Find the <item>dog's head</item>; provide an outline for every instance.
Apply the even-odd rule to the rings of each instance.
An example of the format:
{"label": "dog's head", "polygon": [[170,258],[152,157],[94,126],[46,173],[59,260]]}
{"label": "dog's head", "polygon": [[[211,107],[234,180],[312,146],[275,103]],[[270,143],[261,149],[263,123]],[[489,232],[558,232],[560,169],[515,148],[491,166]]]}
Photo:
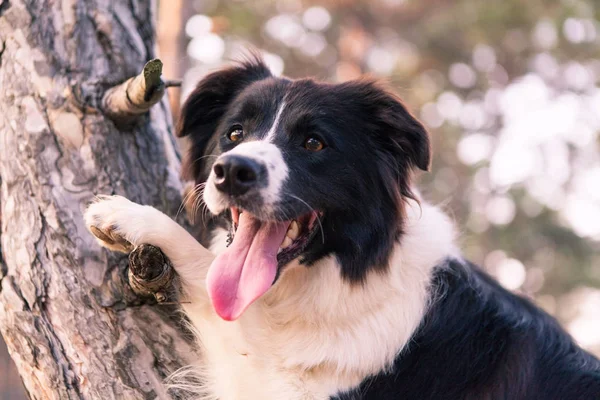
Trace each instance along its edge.
{"label": "dog's head", "polygon": [[216,311],[225,319],[235,319],[257,298],[266,292],[277,279],[286,265],[295,259],[308,267],[324,257],[332,255],[339,261],[341,276],[351,282],[360,282],[370,269],[384,269],[395,242],[401,238],[404,199],[412,197],[409,182],[412,168],[427,169],[430,161],[430,147],[427,132],[394,95],[367,79],[338,84],[321,83],[308,79],[296,80],[274,77],[260,59],[254,59],[205,76],[183,106],[178,134],[191,137],[191,149],[185,167],[199,185],[204,185],[203,200],[214,218],[226,218],[234,239],[228,249],[216,259],[208,271],[207,286]]}

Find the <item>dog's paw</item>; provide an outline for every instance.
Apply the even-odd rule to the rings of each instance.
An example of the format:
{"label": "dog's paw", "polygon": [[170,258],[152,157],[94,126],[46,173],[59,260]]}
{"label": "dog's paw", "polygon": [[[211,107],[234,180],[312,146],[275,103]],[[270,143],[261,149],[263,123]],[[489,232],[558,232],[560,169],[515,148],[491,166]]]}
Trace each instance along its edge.
{"label": "dog's paw", "polygon": [[110,249],[116,251],[128,253],[137,245],[139,232],[134,232],[134,229],[141,229],[135,218],[146,211],[146,207],[132,202],[121,196],[98,196],[95,202],[89,205],[84,215],[85,222],[88,229],[102,246]]}

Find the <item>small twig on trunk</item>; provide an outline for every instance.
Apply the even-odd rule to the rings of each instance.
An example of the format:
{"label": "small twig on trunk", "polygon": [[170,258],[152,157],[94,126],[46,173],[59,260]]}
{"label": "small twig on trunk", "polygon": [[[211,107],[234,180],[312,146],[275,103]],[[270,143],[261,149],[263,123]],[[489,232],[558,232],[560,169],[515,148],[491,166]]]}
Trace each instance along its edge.
{"label": "small twig on trunk", "polygon": [[163,303],[170,299],[169,293],[173,292],[175,274],[170,262],[161,250],[157,247],[146,244],[142,244],[133,249],[129,256],[129,269],[128,276],[130,285],[134,292],[141,296],[153,296],[158,303]]}
{"label": "small twig on trunk", "polygon": [[107,116],[118,125],[129,124],[140,115],[145,113],[155,104],[160,101],[167,87],[176,86],[181,85],[181,81],[175,80],[162,81],[161,77],[163,64],[159,59],[153,59],[146,64],[140,74],[118,85],[107,90],[102,99],[102,107]]}

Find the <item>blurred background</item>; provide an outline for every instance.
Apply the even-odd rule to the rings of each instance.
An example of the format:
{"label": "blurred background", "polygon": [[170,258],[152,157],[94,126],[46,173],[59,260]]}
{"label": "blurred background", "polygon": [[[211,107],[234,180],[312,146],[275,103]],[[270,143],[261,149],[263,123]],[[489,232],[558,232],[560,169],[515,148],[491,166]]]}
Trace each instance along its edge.
{"label": "blurred background", "polygon": [[[237,57],[250,46],[261,51],[274,73],[297,77],[311,76],[339,83],[368,73],[386,81],[430,130],[434,146],[433,171],[419,176],[423,196],[452,215],[461,231],[461,245],[468,258],[480,264],[509,289],[529,297],[560,320],[581,346],[600,356],[600,5],[597,0],[455,0],[324,0],[158,0],[158,33],[159,55],[165,63],[164,75],[168,78],[183,78],[183,88],[169,92],[175,120],[181,101],[204,74]],[[4,347],[0,345],[0,399],[20,399],[18,378],[12,372]]]}

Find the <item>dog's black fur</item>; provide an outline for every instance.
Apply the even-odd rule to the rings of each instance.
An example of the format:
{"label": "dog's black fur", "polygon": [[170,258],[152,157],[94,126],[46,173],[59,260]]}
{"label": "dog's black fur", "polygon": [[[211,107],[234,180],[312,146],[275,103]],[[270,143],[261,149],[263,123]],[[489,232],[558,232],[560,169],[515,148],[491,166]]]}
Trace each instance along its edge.
{"label": "dog's black fur", "polygon": [[[291,113],[285,115],[283,123],[289,136],[275,143],[281,148],[287,163],[293,167],[286,189],[298,193],[313,207],[324,212],[322,221],[324,240],[316,236],[300,257],[307,266],[328,255],[334,255],[340,263],[342,277],[354,284],[364,281],[369,269],[386,269],[394,243],[403,239],[403,199],[414,197],[410,190],[410,174],[414,167],[426,170],[430,163],[429,140],[424,128],[406,109],[397,98],[371,81],[355,81],[336,85],[274,77],[260,60],[253,60],[210,74],[200,83],[183,107],[178,131],[180,136],[190,136],[192,145],[186,168],[188,174],[199,184],[206,181],[216,156],[232,148],[233,144],[222,138],[233,123],[243,123],[246,132],[260,136],[273,120],[285,92]],[[432,303],[409,344],[397,357],[392,369],[366,379],[361,386],[335,398],[340,400],[369,399],[416,399],[423,400],[494,399],[585,400],[600,399],[600,362],[578,347],[554,319],[529,302],[503,289],[474,265],[449,258],[444,265],[438,266],[432,280]],[[300,146],[306,132],[315,132],[334,150],[312,154],[301,153]],[[229,227],[231,216],[226,212],[219,216],[203,216],[204,245],[215,226]],[[299,215],[308,211],[303,204],[280,204],[286,214]]]}
{"label": "dog's black fur", "polygon": [[580,349],[554,319],[528,301],[505,290],[475,265],[450,258],[433,276],[434,300],[419,329],[405,350],[396,359],[392,370],[365,380],[359,388],[334,398],[338,400],[381,400],[404,399],[435,400],[559,400],[600,399],[600,362],[588,353]]}

